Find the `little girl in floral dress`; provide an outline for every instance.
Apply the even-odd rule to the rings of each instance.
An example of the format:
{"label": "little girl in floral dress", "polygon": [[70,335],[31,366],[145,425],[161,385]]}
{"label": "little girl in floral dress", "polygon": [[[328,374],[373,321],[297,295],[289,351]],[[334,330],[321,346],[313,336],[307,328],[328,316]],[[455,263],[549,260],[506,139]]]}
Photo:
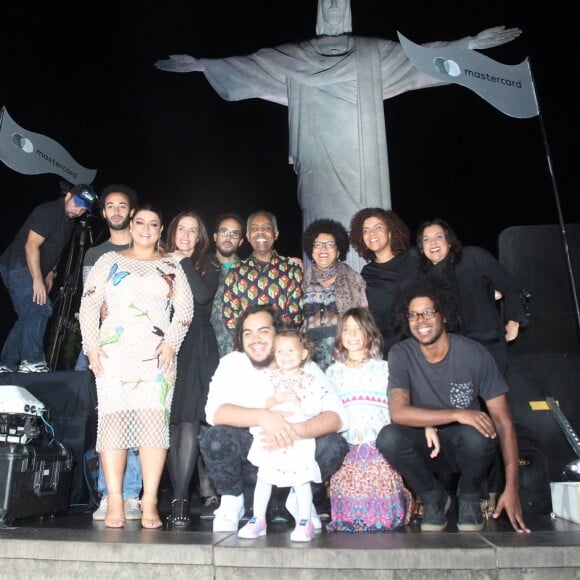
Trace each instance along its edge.
{"label": "little girl in floral dress", "polygon": [[[393,530],[403,526],[409,522],[414,506],[411,492],[405,487],[402,477],[383,457],[375,445],[376,437],[381,428],[390,422],[387,392],[388,364],[382,357],[382,336],[368,308],[352,308],[344,313],[339,321],[334,351],[334,363],[326,370],[326,375],[341,399],[349,415],[349,429],[344,434],[349,444],[349,449],[342,466],[332,477],[330,483],[331,519],[326,529],[330,532],[377,532]],[[438,453],[439,443],[436,431],[430,427],[426,431],[427,445],[433,448],[432,457]]]}

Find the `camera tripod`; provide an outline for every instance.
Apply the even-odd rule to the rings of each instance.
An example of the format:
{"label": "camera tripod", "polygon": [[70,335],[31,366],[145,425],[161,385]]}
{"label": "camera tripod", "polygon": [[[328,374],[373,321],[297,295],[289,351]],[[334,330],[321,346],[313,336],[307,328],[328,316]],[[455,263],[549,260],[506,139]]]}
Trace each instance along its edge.
{"label": "camera tripod", "polygon": [[47,350],[48,365],[51,371],[55,371],[60,361],[63,341],[67,333],[71,328],[71,322],[70,317],[74,299],[78,290],[82,285],[82,268],[85,251],[92,245],[92,229],[87,220],[80,220],[76,226],[69,244],[69,249],[63,277],[63,281],[53,302],[53,313],[49,346]]}

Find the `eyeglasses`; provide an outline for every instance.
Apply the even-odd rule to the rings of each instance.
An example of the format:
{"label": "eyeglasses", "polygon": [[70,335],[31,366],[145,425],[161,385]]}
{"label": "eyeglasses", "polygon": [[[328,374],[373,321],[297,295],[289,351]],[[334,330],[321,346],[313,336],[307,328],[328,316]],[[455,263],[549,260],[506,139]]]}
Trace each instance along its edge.
{"label": "eyeglasses", "polygon": [[324,249],[322,248],[329,249],[333,249],[336,247],[336,243],[333,241],[329,241],[321,242],[323,241],[313,242],[313,248],[317,250]]}
{"label": "eyeglasses", "polygon": [[218,234],[223,237],[230,237],[233,239],[239,239],[241,236],[241,232],[238,230],[229,230],[226,228],[219,228],[218,230]]}
{"label": "eyeglasses", "polygon": [[406,313],[405,317],[410,321],[416,321],[420,317],[426,321],[431,320],[438,311],[432,308],[429,308],[419,313],[412,311]]}

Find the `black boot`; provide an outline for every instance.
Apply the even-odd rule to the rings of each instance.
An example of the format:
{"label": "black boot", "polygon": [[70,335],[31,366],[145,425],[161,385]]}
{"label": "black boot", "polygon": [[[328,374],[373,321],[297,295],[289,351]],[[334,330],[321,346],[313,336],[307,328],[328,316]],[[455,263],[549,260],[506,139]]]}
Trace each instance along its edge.
{"label": "black boot", "polygon": [[189,513],[189,500],[181,498],[174,498],[171,503],[171,513],[169,517],[170,522],[172,526],[179,527],[186,527],[190,525],[191,521]]}

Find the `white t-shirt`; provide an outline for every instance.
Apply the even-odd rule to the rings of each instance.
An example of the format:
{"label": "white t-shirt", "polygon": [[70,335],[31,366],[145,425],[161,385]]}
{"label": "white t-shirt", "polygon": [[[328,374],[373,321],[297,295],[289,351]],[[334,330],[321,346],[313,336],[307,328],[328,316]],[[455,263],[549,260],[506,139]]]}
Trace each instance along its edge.
{"label": "white t-shirt", "polygon": [[[234,352],[222,357],[210,383],[207,403],[205,408],[206,420],[210,425],[214,425],[214,418],[216,410],[223,404],[230,404],[248,408],[264,408],[264,402],[271,392],[271,383],[268,379],[268,373],[263,372],[263,369],[255,368],[246,354],[239,352]],[[333,411],[337,413],[342,421],[341,432],[348,428],[348,416],[336,392],[316,363],[309,361],[304,366],[305,372],[311,373],[326,386],[327,392],[322,401],[322,412]]]}

